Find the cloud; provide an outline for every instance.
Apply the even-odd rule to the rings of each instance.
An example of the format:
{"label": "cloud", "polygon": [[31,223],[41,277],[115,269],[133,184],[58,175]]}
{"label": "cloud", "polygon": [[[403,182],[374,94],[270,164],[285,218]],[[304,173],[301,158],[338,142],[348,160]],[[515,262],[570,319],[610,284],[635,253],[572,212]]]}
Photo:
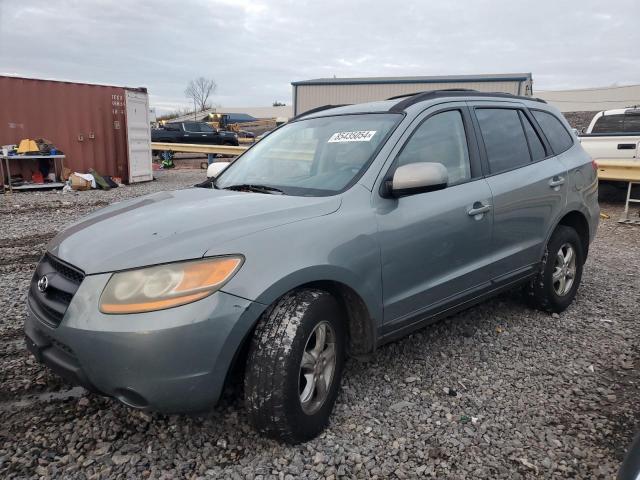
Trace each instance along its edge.
{"label": "cloud", "polygon": [[213,102],[228,106],[270,105],[274,100],[291,102],[291,81],[320,77],[428,75],[529,72],[534,74],[534,90],[640,83],[636,58],[640,34],[634,23],[640,12],[640,4],[633,0],[620,0],[614,4],[593,0],[584,0],[580,5],[548,0],[529,3],[506,1],[424,2],[420,0],[404,0],[401,9],[383,1],[203,0],[141,0],[134,2],[99,0],[0,0],[0,72],[43,78],[52,78],[131,86],[147,86],[153,103],[161,110],[189,105],[182,92],[190,79],[201,75],[214,78],[219,86]]}

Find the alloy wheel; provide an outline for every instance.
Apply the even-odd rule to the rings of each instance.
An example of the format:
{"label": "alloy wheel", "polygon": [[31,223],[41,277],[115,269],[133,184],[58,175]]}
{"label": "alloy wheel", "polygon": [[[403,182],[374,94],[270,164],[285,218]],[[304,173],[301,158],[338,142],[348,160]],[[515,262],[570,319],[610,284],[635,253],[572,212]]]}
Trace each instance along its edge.
{"label": "alloy wheel", "polygon": [[561,246],[556,255],[552,277],[554,291],[559,296],[564,296],[570,292],[573,285],[576,274],[576,253],[574,248],[570,243],[566,243]]}
{"label": "alloy wheel", "polygon": [[333,328],[329,322],[323,321],[317,324],[307,340],[301,362],[299,380],[299,393],[302,410],[308,415],[314,414],[321,408],[328,396],[329,390],[333,379],[336,366],[336,336]]}

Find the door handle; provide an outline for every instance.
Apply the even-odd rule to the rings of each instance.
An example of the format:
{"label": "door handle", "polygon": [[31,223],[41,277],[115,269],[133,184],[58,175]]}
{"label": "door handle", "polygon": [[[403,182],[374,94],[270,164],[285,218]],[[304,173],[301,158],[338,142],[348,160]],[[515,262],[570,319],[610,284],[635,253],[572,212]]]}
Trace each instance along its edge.
{"label": "door handle", "polygon": [[565,182],[565,178],[563,177],[554,177],[549,181],[549,185],[552,189],[553,188],[563,185]]}
{"label": "door handle", "polygon": [[621,143],[617,145],[617,149],[620,150],[635,150],[636,148],[636,144],[632,143]]}
{"label": "door handle", "polygon": [[492,206],[488,204],[484,205],[480,202],[476,202],[470,210],[469,208],[468,212],[467,212],[469,216],[474,216],[483,214],[489,211],[491,211],[490,210]]}

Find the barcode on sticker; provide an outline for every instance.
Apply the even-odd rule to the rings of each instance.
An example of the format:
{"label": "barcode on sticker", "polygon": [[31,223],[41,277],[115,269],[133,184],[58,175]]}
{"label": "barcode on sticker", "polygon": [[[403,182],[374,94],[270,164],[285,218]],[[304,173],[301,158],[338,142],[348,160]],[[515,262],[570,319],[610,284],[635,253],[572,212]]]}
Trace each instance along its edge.
{"label": "barcode on sticker", "polygon": [[329,138],[328,143],[351,142],[369,142],[374,135],[378,131],[352,131],[348,132],[336,132]]}

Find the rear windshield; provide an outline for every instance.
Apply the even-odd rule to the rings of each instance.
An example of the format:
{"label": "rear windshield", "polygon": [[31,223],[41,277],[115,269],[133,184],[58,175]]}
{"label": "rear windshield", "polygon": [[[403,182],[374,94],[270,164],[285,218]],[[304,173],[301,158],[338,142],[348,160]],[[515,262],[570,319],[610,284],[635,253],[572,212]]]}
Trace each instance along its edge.
{"label": "rear windshield", "polygon": [[342,191],[354,183],[364,171],[389,134],[402,118],[402,115],[383,113],[334,116],[308,119],[290,123],[268,135],[224,171],[215,182],[215,187],[223,189],[241,185],[257,185],[276,188],[289,195],[315,196],[331,195]]}
{"label": "rear windshield", "polygon": [[611,114],[601,116],[595,123],[591,133],[598,134],[613,134],[613,135],[622,133],[639,134],[640,132],[640,110],[631,110],[624,114]]}
{"label": "rear windshield", "polygon": [[599,118],[593,126],[592,133],[620,133],[624,131],[624,114],[614,114],[612,115],[604,115]]}

